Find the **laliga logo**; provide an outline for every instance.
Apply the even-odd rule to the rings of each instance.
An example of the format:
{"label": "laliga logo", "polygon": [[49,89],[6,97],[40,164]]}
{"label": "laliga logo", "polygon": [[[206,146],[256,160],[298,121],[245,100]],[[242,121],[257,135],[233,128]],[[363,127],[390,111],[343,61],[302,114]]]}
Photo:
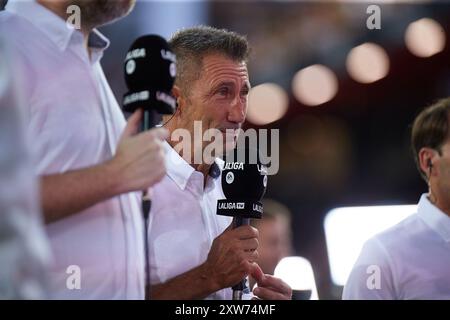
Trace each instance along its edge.
{"label": "laliga logo", "polygon": [[232,172],[228,172],[226,175],[226,182],[229,184],[233,183],[234,179],[234,174]]}
{"label": "laliga logo", "polygon": [[126,64],[126,72],[129,76],[131,74],[135,71],[136,67],[136,64],[134,60],[129,60]]}
{"label": "laliga logo", "polygon": [[133,103],[139,101],[144,101],[149,99],[149,91],[143,91],[135,93],[134,93],[125,97],[124,101],[124,105],[129,105],[127,104]]}
{"label": "laliga logo", "polygon": [[127,53],[126,60],[134,59],[138,58],[142,58],[146,57],[146,52],[145,48],[137,48]]}
{"label": "laliga logo", "polygon": [[174,54],[168,50],[161,49],[161,55],[162,59],[168,60],[174,63],[176,62],[176,58],[175,54]]}
{"label": "laliga logo", "polygon": [[232,162],[234,163],[227,162],[225,165],[224,170],[231,170],[229,169],[236,170],[243,170],[244,168],[244,163],[240,162]]}
{"label": "laliga logo", "polygon": [[218,209],[232,210],[241,210],[245,209],[245,203],[243,202],[229,202],[225,203],[219,203]]}
{"label": "laliga logo", "polygon": [[127,74],[131,74],[135,71],[136,67],[136,63],[135,63],[134,59],[138,58],[142,58],[146,57],[146,52],[145,48],[137,48],[127,53],[126,59],[124,59],[129,61],[126,64],[126,72]]}
{"label": "laliga logo", "polygon": [[176,67],[175,63],[171,63],[169,67],[169,72],[172,78],[173,76],[173,79],[176,75]]}

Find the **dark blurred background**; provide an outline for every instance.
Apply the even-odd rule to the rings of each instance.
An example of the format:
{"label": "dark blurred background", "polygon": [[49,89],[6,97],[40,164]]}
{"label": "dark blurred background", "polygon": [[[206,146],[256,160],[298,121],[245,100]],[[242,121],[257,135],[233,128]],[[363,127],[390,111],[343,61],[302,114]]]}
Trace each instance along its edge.
{"label": "dark blurred background", "polygon": [[[440,98],[450,96],[450,50],[448,45],[450,34],[450,3],[433,1],[406,3],[393,1],[377,4],[381,10],[381,29],[367,29],[366,22],[370,15],[366,11],[370,3],[341,2],[257,1],[208,1],[159,2],[148,1],[139,3],[131,16],[113,26],[102,28],[112,41],[111,50],[107,51],[103,64],[114,91],[120,96],[125,90],[122,78],[121,62],[133,38],[144,33],[158,33],[167,37],[180,27],[205,24],[228,29],[247,35],[253,50],[249,68],[252,86],[273,82],[283,90],[288,108],[279,107],[267,112],[267,120],[250,121],[250,112],[258,109],[258,97],[251,96],[247,127],[262,128],[278,128],[280,132],[280,172],[270,178],[267,196],[287,205],[293,214],[292,228],[296,253],[309,259],[314,269],[320,299],[339,299],[342,288],[333,285],[330,276],[323,225],[324,216],[332,208],[343,206],[393,204],[415,204],[427,187],[417,173],[409,145],[410,126],[416,114],[425,106]],[[300,102],[301,88],[292,85],[293,78],[299,70],[315,64],[325,65],[335,76],[335,80],[326,82],[321,76],[304,75],[307,83],[317,83],[318,89],[307,87],[306,91],[319,93],[316,103],[328,99],[320,96],[321,91],[335,92],[328,101],[312,106]],[[368,42],[379,45],[388,63],[367,49],[361,53],[355,69],[369,72],[364,84],[354,80],[347,70],[347,54],[355,47]],[[423,18],[430,18],[410,32],[409,41],[417,42],[406,46],[405,35],[409,25]],[[375,81],[377,75],[370,76],[370,67],[386,70],[386,75]],[[334,89],[325,89],[328,82],[336,84]]]}

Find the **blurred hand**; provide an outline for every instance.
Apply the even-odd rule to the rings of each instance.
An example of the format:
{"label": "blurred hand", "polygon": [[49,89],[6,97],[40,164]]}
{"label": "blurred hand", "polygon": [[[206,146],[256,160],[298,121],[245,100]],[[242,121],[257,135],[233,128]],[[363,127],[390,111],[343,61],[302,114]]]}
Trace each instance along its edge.
{"label": "blurred hand", "polygon": [[253,263],[250,275],[255,279],[258,286],[253,290],[253,294],[257,296],[258,298],[266,300],[291,300],[292,296],[292,289],[285,282],[280,279],[270,275],[264,274],[260,267],[255,263]]}
{"label": "blurred hand", "polygon": [[259,244],[258,241],[258,232],[256,228],[246,225],[233,229],[231,224],[225,231],[214,240],[204,266],[207,271],[209,280],[212,282],[212,287],[214,291],[233,286],[237,284],[249,274],[252,269],[252,263],[257,260],[258,256],[257,248]]}
{"label": "blurred hand", "polygon": [[135,112],[130,117],[120,139],[115,155],[109,164],[114,167],[113,172],[117,172],[118,176],[120,189],[119,193],[142,190],[146,189],[158,182],[164,177],[166,170],[164,160],[165,157],[163,148],[162,141],[168,137],[168,131],[163,128],[156,128],[140,133],[138,133],[143,115],[143,111],[140,109]]}

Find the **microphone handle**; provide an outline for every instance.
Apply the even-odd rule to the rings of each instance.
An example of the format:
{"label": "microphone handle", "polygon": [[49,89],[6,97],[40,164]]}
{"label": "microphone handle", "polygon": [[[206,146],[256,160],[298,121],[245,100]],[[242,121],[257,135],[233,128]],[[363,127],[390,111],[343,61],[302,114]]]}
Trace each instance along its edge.
{"label": "microphone handle", "polygon": [[233,229],[237,228],[243,225],[249,225],[250,223],[250,219],[248,218],[244,218],[239,216],[235,216],[233,220]]}
{"label": "microphone handle", "polygon": [[[145,233],[144,236],[145,262],[145,298],[146,300],[150,299],[151,294],[150,289],[150,272],[149,249],[148,245],[149,240],[148,237],[149,219],[149,215],[151,208],[151,195],[148,190],[142,190],[142,207],[144,222]],[[144,112],[142,124],[142,131],[146,131],[150,129],[155,126],[155,117],[156,119],[155,111],[146,109]]]}
{"label": "microphone handle", "polygon": [[[232,287],[233,293],[232,299],[235,300],[242,300],[242,294],[246,287],[246,282],[243,278],[240,282]],[[250,219],[237,216],[233,218],[233,229],[239,227],[243,225],[249,225],[250,223]]]}
{"label": "microphone handle", "polygon": [[[155,115],[156,111],[152,110],[145,109],[144,112],[142,124],[141,129],[142,132],[146,131],[154,127],[155,125]],[[149,215],[149,214],[151,207],[151,199],[150,195],[147,190],[143,190],[142,193],[142,204],[143,214],[145,221],[146,222],[147,222]]]}
{"label": "microphone handle", "polygon": [[155,115],[156,111],[152,110],[145,109],[144,111],[142,125],[142,131],[146,131],[154,127],[155,125]]}

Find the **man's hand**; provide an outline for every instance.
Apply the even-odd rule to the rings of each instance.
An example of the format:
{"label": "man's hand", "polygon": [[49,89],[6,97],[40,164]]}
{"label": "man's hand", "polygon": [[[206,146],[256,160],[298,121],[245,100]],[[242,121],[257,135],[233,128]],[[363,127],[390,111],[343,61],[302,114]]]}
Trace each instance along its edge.
{"label": "man's hand", "polygon": [[203,266],[206,271],[211,282],[211,288],[212,292],[238,284],[243,279],[252,271],[252,263],[257,260],[258,256],[257,248],[259,244],[258,241],[258,229],[247,225],[232,229],[231,224],[223,233],[214,240],[206,261]]}
{"label": "man's hand", "polygon": [[161,180],[164,176],[166,171],[164,161],[164,152],[162,142],[168,135],[167,130],[163,128],[153,129],[137,134],[141,121],[143,113],[140,108],[129,118],[125,129],[119,142],[115,156],[108,164],[114,168],[113,172],[117,172],[118,180],[119,193],[142,190],[146,189]]}
{"label": "man's hand", "polygon": [[132,191],[144,190],[162,179],[165,173],[164,153],[161,141],[167,137],[167,131],[163,129],[153,129],[147,132],[137,134],[142,116],[142,111],[138,110],[129,119],[118,146],[115,156],[106,162],[93,166],[63,173],[44,176],[41,179],[42,204],[45,222],[50,223],[64,218],[81,211],[100,202],[120,194]]}
{"label": "man's hand", "polygon": [[234,229],[233,230],[231,224],[225,231],[214,240],[210,250],[206,261],[199,266],[164,283],[152,286],[151,291],[151,299],[191,300],[196,299],[202,299],[221,289],[230,287],[237,284],[249,274],[253,267],[252,263],[258,258],[258,253],[256,250],[258,246],[258,233],[257,229],[247,225]]}
{"label": "man's hand", "polygon": [[268,300],[291,300],[292,296],[292,289],[285,282],[280,279],[270,275],[264,274],[260,267],[254,262],[251,272],[251,276],[255,279],[258,286],[253,290],[253,294],[257,296],[261,299]]}

